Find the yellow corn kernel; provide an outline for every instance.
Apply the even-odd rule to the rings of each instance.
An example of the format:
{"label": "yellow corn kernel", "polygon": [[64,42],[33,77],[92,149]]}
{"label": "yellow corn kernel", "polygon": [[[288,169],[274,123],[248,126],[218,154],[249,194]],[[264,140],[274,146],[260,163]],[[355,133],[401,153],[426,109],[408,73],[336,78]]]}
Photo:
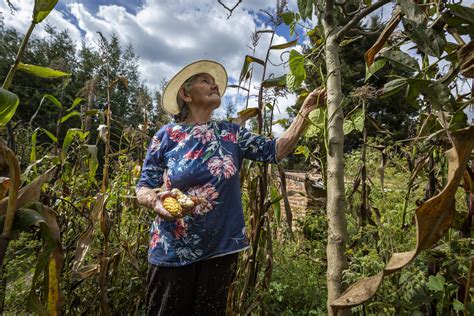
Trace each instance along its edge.
{"label": "yellow corn kernel", "polygon": [[175,198],[171,197],[168,197],[164,199],[163,204],[164,207],[168,212],[174,216],[180,213],[182,209],[182,208],[179,202]]}

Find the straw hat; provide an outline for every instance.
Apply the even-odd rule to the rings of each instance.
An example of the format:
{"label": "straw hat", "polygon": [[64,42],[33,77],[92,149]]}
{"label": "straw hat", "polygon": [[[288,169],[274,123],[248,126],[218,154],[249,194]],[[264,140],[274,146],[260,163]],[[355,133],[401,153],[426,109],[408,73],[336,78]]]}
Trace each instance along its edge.
{"label": "straw hat", "polygon": [[170,80],[164,90],[162,100],[162,107],[169,113],[176,116],[180,111],[177,99],[178,92],[185,81],[194,75],[201,73],[205,73],[211,75],[214,79],[218,87],[221,96],[224,94],[227,84],[228,77],[225,68],[219,63],[209,60],[199,60],[184,67]]}

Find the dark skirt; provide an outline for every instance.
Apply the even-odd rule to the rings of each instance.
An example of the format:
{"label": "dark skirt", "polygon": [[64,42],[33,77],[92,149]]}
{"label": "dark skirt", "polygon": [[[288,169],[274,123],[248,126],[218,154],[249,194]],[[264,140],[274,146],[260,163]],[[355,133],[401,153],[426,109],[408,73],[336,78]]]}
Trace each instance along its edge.
{"label": "dark skirt", "polygon": [[161,267],[150,264],[148,269],[147,282],[147,294],[146,299],[147,315],[225,315],[228,289],[235,276],[236,268],[239,253],[235,253],[201,261],[181,267]]}

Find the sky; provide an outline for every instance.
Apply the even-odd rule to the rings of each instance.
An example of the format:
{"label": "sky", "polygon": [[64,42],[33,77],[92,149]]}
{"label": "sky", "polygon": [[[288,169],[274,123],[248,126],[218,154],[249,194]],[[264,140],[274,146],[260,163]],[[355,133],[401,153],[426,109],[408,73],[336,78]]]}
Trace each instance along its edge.
{"label": "sky", "polygon": [[[92,46],[97,46],[98,30],[107,37],[115,31],[123,47],[130,43],[139,57],[139,72],[150,89],[158,88],[163,79],[169,79],[183,66],[199,59],[211,59],[222,63],[228,71],[230,82],[235,84],[238,79],[245,55],[253,53],[249,47],[252,33],[257,29],[265,29],[267,21],[260,9],[274,9],[277,0],[243,0],[230,17],[225,9],[214,0],[60,0],[55,9],[44,22],[35,28],[33,35],[41,37],[45,35],[44,26],[46,21],[60,30],[66,29],[79,47],[83,39]],[[4,26],[14,26],[20,32],[26,31],[30,23],[34,0],[10,0],[18,10],[12,16],[5,0],[0,5]],[[276,113],[275,120],[286,116],[286,108],[295,103],[295,96],[291,95],[278,100],[279,109]],[[245,106],[241,95],[237,95],[237,89],[228,88],[226,92],[224,102],[235,102],[239,111]],[[255,53],[256,57],[264,59],[270,38],[269,34],[262,34]],[[291,40],[287,26],[283,25],[278,29],[273,44],[280,44]],[[284,66],[270,66],[266,76],[272,75],[277,76],[287,72]],[[269,58],[276,64],[281,63],[280,58],[281,51]],[[290,10],[297,11],[296,0],[289,0],[288,6]],[[392,11],[388,8],[376,13],[387,17]],[[232,7],[238,0],[222,0],[227,6]],[[255,78],[261,78],[261,67],[256,67]],[[275,126],[275,133],[279,135],[282,131],[280,126]],[[250,100],[250,106],[256,106],[256,100]],[[252,87],[251,94],[257,94],[256,87]],[[301,44],[293,48],[301,51]]]}
{"label": "sky", "polygon": [[[45,36],[44,26],[46,22],[53,25],[60,30],[66,29],[79,46],[83,40],[93,46],[97,46],[98,30],[107,37],[115,31],[123,47],[131,43],[139,60],[139,72],[150,89],[158,88],[163,79],[169,79],[183,66],[199,59],[211,59],[222,63],[228,71],[231,83],[235,84],[238,79],[245,55],[253,53],[248,47],[251,43],[251,34],[257,29],[266,28],[266,19],[259,9],[270,9],[275,7],[276,0],[242,1],[228,19],[228,12],[215,0],[201,0],[197,1],[185,0],[60,0],[55,9],[43,22],[35,28],[33,36]],[[30,24],[34,0],[12,0],[11,2],[18,10],[12,16],[5,0],[0,2],[0,11],[3,17],[3,23],[6,27],[11,26],[24,33]],[[229,88],[226,92],[226,97],[223,103],[234,102],[239,110],[246,106],[236,89]],[[264,59],[270,38],[269,34],[262,34],[255,56]],[[276,119],[286,116],[285,108],[295,103],[295,96],[279,99],[280,113],[276,113]],[[281,26],[272,44],[281,44],[290,40],[288,26]],[[270,66],[266,74],[278,76],[288,71],[281,66]],[[290,10],[297,10],[296,0],[290,0],[288,6]],[[270,58],[276,63],[280,63],[280,52]],[[237,0],[222,0],[230,8]],[[261,67],[257,67],[255,78],[261,78]],[[248,106],[256,106],[256,100],[252,100]],[[277,126],[276,131],[278,135],[282,130]],[[256,94],[256,87],[250,93]],[[302,50],[299,44],[295,49]]]}

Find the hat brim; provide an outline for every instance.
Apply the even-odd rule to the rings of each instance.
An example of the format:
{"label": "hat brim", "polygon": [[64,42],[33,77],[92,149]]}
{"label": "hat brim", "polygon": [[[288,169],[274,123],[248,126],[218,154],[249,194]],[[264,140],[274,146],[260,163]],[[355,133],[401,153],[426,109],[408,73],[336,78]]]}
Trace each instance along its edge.
{"label": "hat brim", "polygon": [[177,96],[179,90],[186,80],[195,75],[201,73],[205,73],[211,75],[214,79],[219,89],[220,95],[223,95],[227,86],[228,77],[225,68],[219,63],[209,60],[199,60],[184,67],[170,80],[164,90],[161,104],[165,111],[173,115],[177,115],[180,111],[177,101]]}

